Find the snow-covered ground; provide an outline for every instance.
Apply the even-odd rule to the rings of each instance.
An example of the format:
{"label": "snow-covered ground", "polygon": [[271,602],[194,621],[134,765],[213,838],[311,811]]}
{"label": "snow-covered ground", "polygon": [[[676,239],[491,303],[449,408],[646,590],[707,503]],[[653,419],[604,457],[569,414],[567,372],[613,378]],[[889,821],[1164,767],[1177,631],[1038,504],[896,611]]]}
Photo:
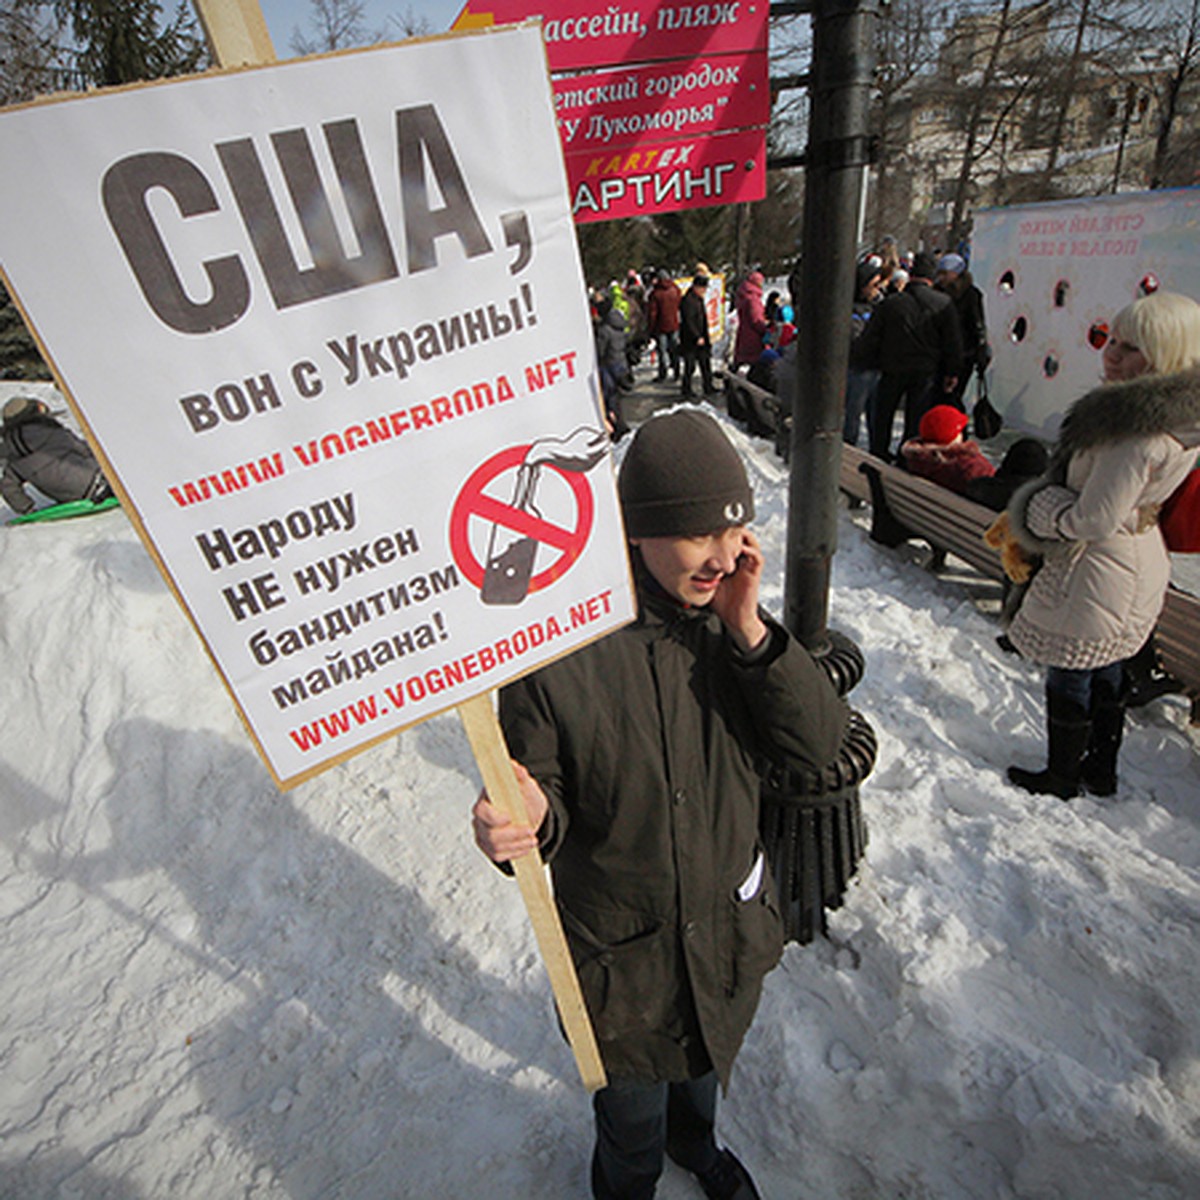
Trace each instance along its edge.
{"label": "snow-covered ground", "polygon": [[[591,1109],[550,1013],[549,989],[517,891],[474,850],[467,823],[478,775],[455,717],[436,718],[284,795],[273,788],[196,637],[120,510],[81,521],[0,529],[0,651],[3,661],[0,934],[0,1197],[15,1200],[454,1200],[585,1197]],[[1031,798],[1005,784],[1004,766],[1042,760],[1041,672],[997,649],[988,585],[928,575],[915,550],[885,551],[866,540],[864,516],[842,512],[830,620],[864,649],[868,673],[850,699],[879,732],[879,765],[861,790],[871,834],[867,858],[825,942],[789,950],[768,985],[721,1114],[721,1132],[751,1167],[767,1200],[1190,1200],[1200,1194],[1200,954],[1200,756],[1183,701],[1169,697],[1133,714],[1115,800]],[[733,432],[752,464],[777,610],[787,479],[765,444]],[[700,1195],[692,1181],[669,1167],[659,1194],[670,1200]]]}

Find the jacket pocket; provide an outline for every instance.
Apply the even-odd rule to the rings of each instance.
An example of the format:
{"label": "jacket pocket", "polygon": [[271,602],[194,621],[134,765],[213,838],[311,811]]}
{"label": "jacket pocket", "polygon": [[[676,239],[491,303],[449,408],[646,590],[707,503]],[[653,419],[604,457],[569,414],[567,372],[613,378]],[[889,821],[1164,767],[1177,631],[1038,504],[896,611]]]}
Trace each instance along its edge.
{"label": "jacket pocket", "polygon": [[763,861],[762,876],[753,890],[744,884],[730,896],[732,966],[730,994],[735,995],[750,987],[757,991],[762,979],[780,960],[784,945],[783,923],[769,870]]}
{"label": "jacket pocket", "polygon": [[598,1037],[602,1042],[644,1030],[664,1028],[673,1010],[676,995],[675,944],[673,923],[643,914],[612,912],[590,914],[586,923],[578,915],[560,904],[563,924],[586,1004]]}

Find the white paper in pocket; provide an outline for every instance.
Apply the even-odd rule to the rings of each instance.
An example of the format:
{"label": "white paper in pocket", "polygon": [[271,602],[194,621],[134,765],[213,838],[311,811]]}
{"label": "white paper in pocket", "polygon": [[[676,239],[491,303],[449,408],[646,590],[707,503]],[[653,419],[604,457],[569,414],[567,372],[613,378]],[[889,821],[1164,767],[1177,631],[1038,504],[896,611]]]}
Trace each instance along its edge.
{"label": "white paper in pocket", "polygon": [[762,852],[760,851],[753,865],[749,874],[737,890],[737,895],[740,901],[750,901],[758,892],[762,881],[764,869],[764,857]]}

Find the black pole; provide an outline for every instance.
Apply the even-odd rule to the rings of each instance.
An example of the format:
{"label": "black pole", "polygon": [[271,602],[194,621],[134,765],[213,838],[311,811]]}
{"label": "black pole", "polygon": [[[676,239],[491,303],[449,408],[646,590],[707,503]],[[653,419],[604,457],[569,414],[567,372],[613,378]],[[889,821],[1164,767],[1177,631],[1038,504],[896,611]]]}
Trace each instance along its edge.
{"label": "black pole", "polygon": [[868,117],[873,66],[872,38],[879,0],[813,0],[813,60],[810,75],[810,124],[806,163],[801,275],[803,280],[798,325],[797,395],[790,397],[793,416],[787,559],[785,579],[785,624],[811,650],[821,650],[828,642],[827,623],[831,559],[836,547],[838,479],[854,273],[863,180],[869,159]]}
{"label": "black pole", "polygon": [[[827,629],[830,565],[835,550],[845,384],[862,184],[869,156],[868,127],[872,37],[879,0],[812,0],[813,28],[810,135],[807,149],[796,392],[785,399],[793,412],[787,560],[785,574],[785,624],[808,649],[844,697],[863,677],[864,657],[852,641]],[[838,908],[865,849],[867,834],[857,788],[874,766],[878,746],[872,727],[854,711],[837,760],[820,772],[778,772],[764,779],[759,829],[777,882],[787,937],[802,944],[825,932],[827,911]]]}

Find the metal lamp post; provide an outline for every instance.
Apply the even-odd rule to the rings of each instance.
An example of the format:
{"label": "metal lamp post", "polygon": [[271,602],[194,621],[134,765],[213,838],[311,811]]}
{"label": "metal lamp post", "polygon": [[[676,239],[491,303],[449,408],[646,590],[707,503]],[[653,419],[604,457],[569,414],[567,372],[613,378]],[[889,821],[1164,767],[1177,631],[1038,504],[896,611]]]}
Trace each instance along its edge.
{"label": "metal lamp post", "polygon": [[[796,394],[785,398],[792,413],[789,504],[784,620],[791,632],[808,648],[844,696],[862,679],[864,663],[856,644],[827,628],[831,562],[836,546],[839,479],[851,309],[863,184],[870,155],[868,120],[873,61],[872,36],[881,0],[812,0],[813,62],[809,80],[811,110],[806,165],[802,255],[803,294],[798,315]],[[762,832],[780,892],[788,938],[803,943],[824,931],[826,910],[837,907],[863,853],[866,837],[857,788],[875,764],[875,731],[855,712],[837,761],[823,772],[778,772],[765,779],[762,800]]]}

